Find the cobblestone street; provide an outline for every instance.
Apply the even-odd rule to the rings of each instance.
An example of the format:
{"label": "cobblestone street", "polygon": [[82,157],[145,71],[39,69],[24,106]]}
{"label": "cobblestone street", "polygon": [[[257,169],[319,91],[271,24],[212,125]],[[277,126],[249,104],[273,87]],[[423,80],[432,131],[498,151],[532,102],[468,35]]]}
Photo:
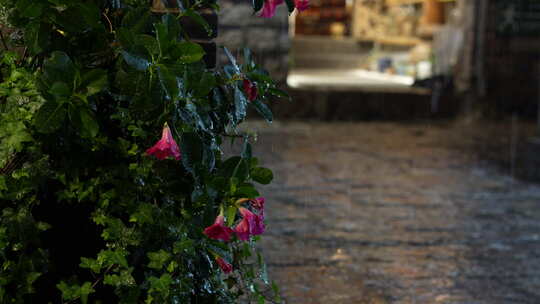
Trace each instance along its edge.
{"label": "cobblestone street", "polygon": [[[262,188],[261,192],[267,197],[268,229],[262,243],[271,278],[277,282],[286,303],[302,304],[309,303],[540,303],[540,186],[511,178],[513,168],[494,165],[483,158],[493,152],[504,162],[512,153],[510,126],[500,125],[486,130],[473,126],[438,123],[277,123],[269,126],[255,122],[250,125],[258,129],[259,141],[254,150],[264,165],[273,169],[275,176],[273,184]],[[494,152],[492,144],[502,149]]]}

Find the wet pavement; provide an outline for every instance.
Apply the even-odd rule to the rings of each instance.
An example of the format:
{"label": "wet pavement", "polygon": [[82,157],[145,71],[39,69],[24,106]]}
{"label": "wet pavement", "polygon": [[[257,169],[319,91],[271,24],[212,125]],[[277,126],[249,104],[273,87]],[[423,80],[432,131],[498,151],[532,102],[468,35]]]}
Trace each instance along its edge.
{"label": "wet pavement", "polygon": [[270,126],[256,122],[249,125],[258,129],[259,139],[254,151],[264,165],[273,169],[275,176],[273,184],[260,188],[267,198],[267,231],[261,243],[269,268],[270,277],[277,282],[285,303],[472,303],[485,304],[512,303],[540,303],[540,185],[515,180],[511,175],[514,169],[495,165],[485,159],[494,154],[506,164],[515,151],[509,131],[515,129],[502,124],[490,128],[451,123],[277,123]]}

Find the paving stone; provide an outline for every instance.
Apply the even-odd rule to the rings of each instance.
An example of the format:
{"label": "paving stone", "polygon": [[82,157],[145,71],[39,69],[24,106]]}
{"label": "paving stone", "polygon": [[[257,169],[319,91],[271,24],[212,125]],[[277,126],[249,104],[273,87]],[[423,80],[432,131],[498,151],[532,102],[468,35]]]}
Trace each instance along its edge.
{"label": "paving stone", "polygon": [[[274,183],[259,189],[266,197],[268,231],[261,243],[269,267],[270,277],[279,283],[285,303],[371,303],[466,304],[540,303],[540,186],[518,180],[507,174],[512,171],[505,167],[508,148],[505,144],[493,145],[493,139],[506,137],[509,128],[502,124],[465,125],[448,123],[325,123],[277,122],[269,126],[260,122],[250,122],[248,127],[258,129],[259,141],[254,148],[262,163],[275,171]],[[485,162],[496,154],[502,162]]]}

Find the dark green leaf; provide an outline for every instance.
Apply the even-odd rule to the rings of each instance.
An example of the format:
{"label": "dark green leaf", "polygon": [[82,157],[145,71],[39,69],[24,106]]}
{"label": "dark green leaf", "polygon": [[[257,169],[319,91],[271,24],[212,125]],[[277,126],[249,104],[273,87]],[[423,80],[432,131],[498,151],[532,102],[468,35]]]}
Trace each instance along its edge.
{"label": "dark green leaf", "polygon": [[258,168],[253,168],[250,173],[253,180],[261,184],[269,184],[273,179],[273,172],[269,169],[261,167],[256,167]]}
{"label": "dark green leaf", "polygon": [[49,133],[53,132],[59,128],[63,123],[67,113],[66,109],[64,104],[54,101],[49,100],[42,105],[36,114],[34,118],[34,124],[40,132],[45,133]]}
{"label": "dark green leaf", "polygon": [[252,158],[252,148],[251,144],[250,144],[248,139],[245,139],[243,149],[241,154],[243,158],[248,160]]}
{"label": "dark green leaf", "polygon": [[94,137],[98,134],[99,126],[97,122],[93,113],[86,107],[83,106],[79,107],[70,107],[70,115],[72,122],[77,129],[82,137]]}
{"label": "dark green leaf", "polygon": [[253,9],[256,13],[257,12],[262,9],[264,2],[264,0],[252,0],[252,3]]}
{"label": "dark green leaf", "polygon": [[143,57],[129,53],[125,51],[120,52],[122,53],[123,57],[127,64],[140,71],[146,71],[150,65],[150,61],[147,59]]}
{"label": "dark green leaf", "polygon": [[170,254],[165,251],[165,250],[162,249],[156,252],[149,252],[147,255],[150,261],[148,264],[148,267],[153,269],[160,270],[164,267],[165,263],[170,259]]}
{"label": "dark green leaf", "polygon": [[89,295],[94,292],[94,290],[91,283],[90,282],[86,282],[80,287],[79,294],[80,292],[80,297],[82,304],[87,304]]}
{"label": "dark green leaf", "polygon": [[225,177],[230,178],[232,177],[236,167],[237,167],[242,158],[238,156],[234,156],[232,157],[231,157],[221,164],[218,174]]}
{"label": "dark green leaf", "polygon": [[179,22],[176,18],[176,17],[170,14],[166,14],[162,16],[162,23],[166,26],[167,30],[167,34],[170,41],[175,41],[180,38],[180,33],[181,31]]}
{"label": "dark green leaf", "polygon": [[62,11],[57,15],[55,20],[62,30],[67,31],[65,32],[80,33],[86,31],[93,28],[97,28],[101,26],[101,15],[100,11],[94,4],[88,3],[78,3],[77,5],[71,6],[66,9]]}
{"label": "dark green leaf", "polygon": [[171,51],[171,55],[176,59],[183,63],[191,63],[199,61],[202,59],[205,53],[203,49],[199,44],[191,42],[187,42],[183,41],[185,42],[176,43]]}
{"label": "dark green leaf", "polygon": [[137,41],[138,44],[142,44],[150,54],[154,55],[158,55],[160,51],[159,46],[157,40],[153,37],[149,35],[141,34],[136,37]]}
{"label": "dark green leaf", "polygon": [[215,75],[209,72],[204,72],[202,75],[198,84],[195,88],[195,96],[200,97],[206,97],[215,86],[216,84],[216,80]]}
{"label": "dark green leaf", "polygon": [[167,95],[168,99],[173,100],[177,98],[179,93],[178,83],[176,78],[175,75],[170,72],[166,66],[160,65],[157,70],[158,70],[158,74],[160,82]]}
{"label": "dark green leaf", "polygon": [[48,93],[49,93],[55,97],[59,102],[66,99],[70,97],[72,93],[70,89],[67,84],[63,82],[58,81],[53,83],[53,84],[48,91]]}
{"label": "dark green leaf", "polygon": [[43,75],[44,79],[50,84],[57,82],[63,82],[69,85],[70,89],[74,89],[72,85],[76,76],[77,72],[76,68],[67,54],[59,51],[55,51],[49,59],[44,62],[43,71],[44,69]]}
{"label": "dark green leaf", "polygon": [[36,54],[40,53],[49,47],[50,43],[51,30],[46,23],[32,22],[26,26],[26,29],[24,33],[25,42],[28,47],[31,54]]}
{"label": "dark green leaf", "polygon": [[190,9],[185,10],[183,13],[184,15],[189,17],[195,22],[203,27],[209,36],[211,36],[213,32],[212,29],[206,20],[197,12],[190,8]]}
{"label": "dark green leaf", "polygon": [[128,50],[134,47],[137,43],[137,36],[128,28],[119,28],[116,32],[116,37],[118,41],[124,49],[128,49]]}
{"label": "dark green leaf", "polygon": [[259,192],[252,186],[251,185],[249,186],[245,185],[237,188],[237,190],[235,194],[236,195],[239,197],[243,197],[253,199],[260,196]]}
{"label": "dark green leaf", "polygon": [[87,26],[91,28],[98,28],[102,26],[101,21],[101,14],[100,10],[96,5],[88,1],[84,3],[80,3],[76,6],[77,10],[76,12],[77,16],[82,17]]}
{"label": "dark green leaf", "polygon": [[83,257],[81,257],[81,262],[78,267],[90,269],[91,271],[95,273],[99,273],[102,267],[100,263],[99,263],[94,259],[87,258]]}
{"label": "dark green leaf", "polygon": [[276,96],[285,98],[290,99],[290,95],[286,92],[282,90],[274,88],[270,88],[269,90],[268,88],[268,93],[269,93]]}
{"label": "dark green leaf", "polygon": [[237,74],[241,74],[240,68],[239,67],[237,63],[235,58],[226,47],[223,47],[223,49],[231,64],[233,68],[235,73]]}
{"label": "dark green leaf", "polygon": [[244,65],[247,67],[248,71],[252,69],[255,65],[255,64],[253,61],[251,50],[249,48],[245,48],[243,49],[244,59]]}
{"label": "dark green leaf", "polygon": [[22,16],[30,18],[35,18],[40,16],[41,15],[44,8],[44,4],[38,1],[26,0],[18,0],[17,3],[17,7],[20,12]]}
{"label": "dark green leaf", "polygon": [[108,82],[107,75],[107,71],[100,69],[92,69],[83,75],[82,78],[81,87],[86,89],[86,95],[91,96],[102,91],[106,86]]}
{"label": "dark green leaf", "polygon": [[238,208],[235,206],[230,206],[227,208],[226,215],[227,225],[231,227],[234,223],[236,215]]}
{"label": "dark green leaf", "polygon": [[122,20],[122,28],[128,28],[135,33],[142,33],[149,32],[151,27],[151,16],[148,7],[140,7],[135,9],[129,10]]}
{"label": "dark green leaf", "polygon": [[192,172],[190,173],[195,174],[198,168],[200,168],[203,157],[203,145],[200,138],[197,134],[193,133],[184,133],[182,136],[181,144],[182,158],[182,162],[187,171]]}
{"label": "dark green leaf", "polygon": [[262,115],[268,122],[272,122],[273,120],[273,115],[271,111],[264,103],[259,100],[255,100],[251,102],[256,109],[258,113]]}
{"label": "dark green leaf", "polygon": [[162,56],[167,53],[169,47],[172,41],[170,39],[167,26],[163,23],[156,23],[158,24],[154,24],[156,35],[157,40],[160,52]]}
{"label": "dark green leaf", "polygon": [[237,165],[233,172],[233,177],[238,179],[241,182],[245,181],[247,179],[249,172],[249,165],[247,161],[243,159],[241,159],[239,163]]}
{"label": "dark green leaf", "polygon": [[214,169],[216,161],[215,156],[215,154],[210,145],[203,145],[203,164],[208,172],[212,171]]}

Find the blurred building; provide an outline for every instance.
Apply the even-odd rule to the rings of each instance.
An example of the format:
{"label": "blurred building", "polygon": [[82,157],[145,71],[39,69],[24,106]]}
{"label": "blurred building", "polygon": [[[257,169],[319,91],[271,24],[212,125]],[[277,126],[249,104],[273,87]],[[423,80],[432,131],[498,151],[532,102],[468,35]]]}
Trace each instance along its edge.
{"label": "blurred building", "polygon": [[[242,48],[247,47],[253,51],[256,60],[279,82],[287,85],[295,100],[293,104],[281,104],[274,110],[292,117],[309,117],[314,115],[325,118],[344,118],[384,116],[395,112],[396,116],[416,117],[420,112],[424,117],[437,113],[479,108],[535,116],[539,98],[540,70],[540,0],[310,0],[310,9],[300,12],[296,11],[289,15],[285,4],[278,7],[277,14],[272,18],[261,18],[253,11],[251,2],[242,0],[221,0],[219,14],[219,34],[216,39],[217,44],[225,46],[235,55],[240,55]],[[227,59],[223,52],[217,52],[218,64],[225,64]]]}

